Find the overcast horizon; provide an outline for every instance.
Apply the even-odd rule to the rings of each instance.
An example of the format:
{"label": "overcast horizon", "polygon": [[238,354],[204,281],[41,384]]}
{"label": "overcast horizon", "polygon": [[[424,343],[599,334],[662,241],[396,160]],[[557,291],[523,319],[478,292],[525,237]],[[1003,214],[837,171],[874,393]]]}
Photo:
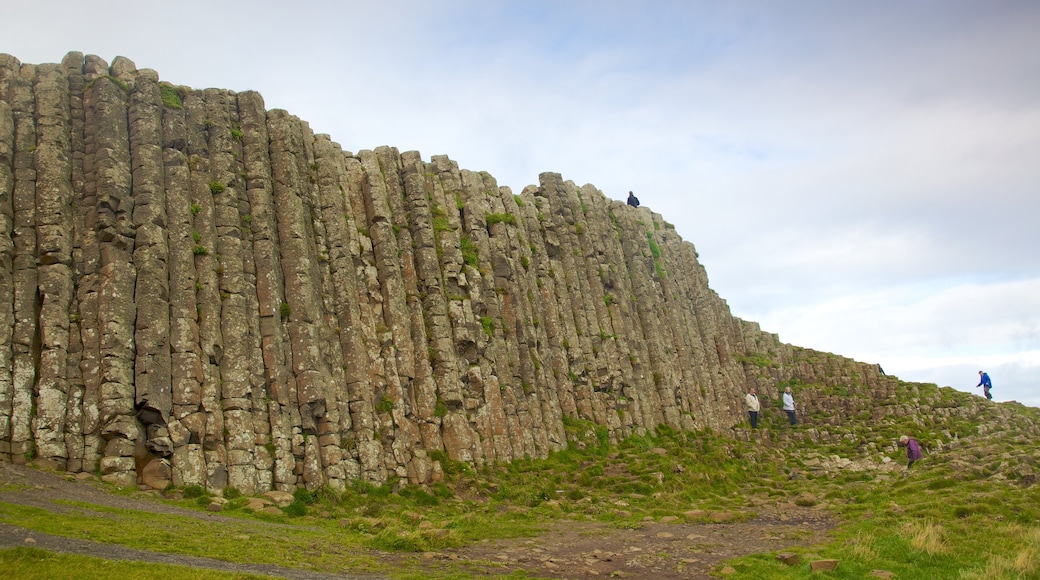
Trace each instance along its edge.
{"label": "overcast horizon", "polygon": [[100,56],[108,62],[122,55],[177,85],[259,91],[269,109],[283,108],[352,152],[384,145],[420,152],[424,160],[444,153],[465,169],[487,172],[517,193],[547,170],[622,201],[630,189],[696,247],[713,288],[740,318],[756,322],[788,343],[878,364],[889,374],[978,394],[978,369],[990,372],[995,400],[1040,406],[1040,49],[1040,3],[1028,1],[728,2],[497,1],[258,2],[187,0],[176,5],[100,0],[21,3],[4,9],[5,31],[0,50],[32,65],[59,61],[71,50]]}

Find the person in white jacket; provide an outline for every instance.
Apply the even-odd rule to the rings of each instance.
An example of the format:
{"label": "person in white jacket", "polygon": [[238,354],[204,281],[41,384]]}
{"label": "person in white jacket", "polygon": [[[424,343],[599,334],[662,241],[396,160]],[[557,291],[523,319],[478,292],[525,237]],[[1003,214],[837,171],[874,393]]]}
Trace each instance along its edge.
{"label": "person in white jacket", "polygon": [[791,425],[796,425],[797,423],[793,397],[791,387],[786,387],[782,397],[783,405],[783,409],[786,413],[789,419]]}
{"label": "person in white jacket", "polygon": [[751,426],[753,429],[757,429],[758,415],[760,408],[760,403],[753,386],[749,391],[745,398],[745,404],[749,414]]}

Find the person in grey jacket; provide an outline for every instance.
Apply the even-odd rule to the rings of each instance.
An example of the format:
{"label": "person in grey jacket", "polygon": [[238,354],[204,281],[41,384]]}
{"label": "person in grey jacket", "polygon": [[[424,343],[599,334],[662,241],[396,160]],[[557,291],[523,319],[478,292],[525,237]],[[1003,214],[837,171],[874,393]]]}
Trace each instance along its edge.
{"label": "person in grey jacket", "polygon": [[796,425],[797,423],[796,415],[791,387],[786,387],[782,397],[783,404],[783,408],[789,419],[791,425]]}

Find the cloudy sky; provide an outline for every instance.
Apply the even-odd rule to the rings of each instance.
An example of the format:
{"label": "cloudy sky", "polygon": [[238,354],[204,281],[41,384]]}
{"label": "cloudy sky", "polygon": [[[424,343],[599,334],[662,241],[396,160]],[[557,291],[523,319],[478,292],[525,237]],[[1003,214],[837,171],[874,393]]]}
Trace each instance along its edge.
{"label": "cloudy sky", "polygon": [[548,170],[622,200],[630,189],[697,247],[714,288],[740,317],[757,322],[787,342],[881,364],[888,373],[974,392],[980,368],[991,373],[996,400],[1040,404],[1040,3],[1030,0],[724,1],[495,0],[357,1],[41,1],[4,6],[0,49],[26,63],[58,62],[69,50],[129,59],[174,84],[260,91],[268,107],[287,109],[352,152],[385,144],[431,156],[445,153],[466,169],[487,171],[517,192]]}

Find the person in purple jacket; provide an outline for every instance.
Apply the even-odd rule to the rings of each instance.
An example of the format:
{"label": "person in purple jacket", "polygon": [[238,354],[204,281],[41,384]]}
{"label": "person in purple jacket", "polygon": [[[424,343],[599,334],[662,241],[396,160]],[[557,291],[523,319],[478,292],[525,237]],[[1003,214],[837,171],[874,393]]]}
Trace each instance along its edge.
{"label": "person in purple jacket", "polygon": [[919,444],[916,439],[904,435],[900,437],[899,445],[907,447],[907,454],[908,462],[907,467],[910,468],[915,462],[923,458],[923,454]]}

